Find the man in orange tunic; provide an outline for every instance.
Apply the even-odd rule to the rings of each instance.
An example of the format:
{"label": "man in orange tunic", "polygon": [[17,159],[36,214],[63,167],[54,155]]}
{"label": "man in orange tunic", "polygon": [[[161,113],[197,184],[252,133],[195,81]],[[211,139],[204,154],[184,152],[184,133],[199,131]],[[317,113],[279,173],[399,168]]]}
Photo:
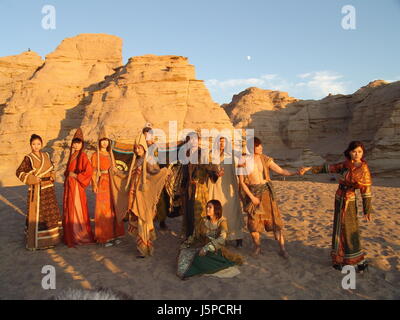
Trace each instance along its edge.
{"label": "man in orange tunic", "polygon": [[89,184],[91,180],[93,170],[86,153],[83,152],[84,143],[82,130],[79,128],[74,135],[71,146],[71,150],[65,173],[63,205],[63,217],[64,241],[68,247],[74,247],[77,245],[94,243],[94,238],[92,233],[88,211],[85,189]]}

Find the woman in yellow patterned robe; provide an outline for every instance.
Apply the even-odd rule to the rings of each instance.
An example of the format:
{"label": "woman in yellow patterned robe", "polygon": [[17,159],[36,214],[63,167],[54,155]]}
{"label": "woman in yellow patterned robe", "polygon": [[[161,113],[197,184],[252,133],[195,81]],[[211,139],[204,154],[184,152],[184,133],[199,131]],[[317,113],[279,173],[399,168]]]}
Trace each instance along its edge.
{"label": "woman in yellow patterned robe", "polygon": [[160,197],[161,192],[171,171],[168,167],[160,169],[155,159],[149,156],[145,135],[141,134],[135,139],[134,148],[134,156],[130,168],[127,187],[129,191],[128,200],[128,233],[136,239],[136,245],[139,253],[138,258],[144,258],[153,255],[154,249],[153,242],[156,238],[153,220],[156,218],[156,207]]}

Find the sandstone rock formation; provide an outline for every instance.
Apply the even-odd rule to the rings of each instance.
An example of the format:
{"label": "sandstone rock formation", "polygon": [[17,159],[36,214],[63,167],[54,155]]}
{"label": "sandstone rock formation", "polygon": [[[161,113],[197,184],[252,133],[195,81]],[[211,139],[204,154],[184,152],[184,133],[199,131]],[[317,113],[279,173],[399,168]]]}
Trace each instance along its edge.
{"label": "sandstone rock formation", "polygon": [[[163,129],[168,134],[169,119],[177,121],[177,130],[208,128],[233,128],[227,115],[212,99],[203,82],[195,79],[194,66],[189,64],[187,58],[176,56],[161,56],[149,55],[131,58],[126,65],[122,65],[122,40],[115,36],[100,34],[84,34],[64,40],[53,53],[47,55],[44,62],[36,59],[36,64],[31,63],[25,73],[11,67],[13,74],[26,74],[19,82],[18,90],[4,89],[1,97],[0,140],[2,147],[0,169],[0,183],[4,185],[13,185],[18,184],[15,174],[15,170],[25,154],[30,151],[29,138],[32,133],[40,134],[46,142],[46,150],[50,151],[57,168],[58,180],[62,181],[62,174],[68,154],[68,146],[76,128],[82,127],[86,140],[94,145],[101,127],[105,127],[112,138],[122,141],[132,141],[148,121],[156,128]],[[8,81],[7,88],[15,85],[13,81]],[[0,81],[0,91],[4,87]],[[29,52],[32,57],[37,55]]]}
{"label": "sandstone rock formation", "polygon": [[[99,132],[99,128],[105,127],[111,138],[119,141],[132,142],[146,124],[150,123],[154,128],[162,129],[166,135],[166,141],[176,140],[177,136],[171,135],[169,131],[170,121],[176,121],[178,135],[184,129],[188,130],[209,129],[234,129],[223,109],[213,102],[209,93],[205,86],[203,81],[195,79],[195,73],[194,66],[189,64],[187,58],[179,56],[164,56],[147,55],[143,56],[130,58],[127,64],[116,69],[115,73],[108,76],[104,80],[91,86],[85,99],[84,113],[81,124],[86,140],[95,146]],[[67,138],[60,137],[54,144],[55,151],[54,160],[61,164],[68,154],[63,147],[67,141],[71,140],[74,130],[72,130]]]}
{"label": "sandstone rock formation", "polygon": [[21,90],[21,83],[31,77],[35,70],[39,68],[44,62],[39,55],[34,52],[28,51],[17,55],[5,57],[0,58],[0,111],[4,108],[6,103],[10,100],[14,93]]}
{"label": "sandstone rock formation", "polygon": [[194,66],[189,64],[187,58],[176,56],[164,56],[147,55],[143,56],[130,58],[127,64],[108,77],[103,81],[92,86],[89,94],[91,102],[85,109],[85,114],[82,124],[88,134],[88,139],[97,138],[98,126],[92,119],[98,119],[101,124],[107,126],[113,134],[121,139],[132,139],[143,127],[145,123],[150,123],[156,128],[167,130],[171,120],[177,121],[178,129],[189,128],[195,129],[206,128],[233,128],[228,117],[218,104],[214,103],[203,81],[195,79]]}
{"label": "sandstone rock formation", "polygon": [[251,115],[257,112],[268,110],[271,111],[279,110],[286,107],[287,104],[298,101],[299,100],[288,96],[288,93],[279,91],[265,90],[254,87],[251,87],[238,94],[233,96],[231,104],[222,105],[222,106],[228,114],[234,126],[247,127],[249,120],[251,123]]}
{"label": "sandstone rock formation", "polygon": [[278,108],[271,102],[278,94],[273,91],[250,88],[235,96],[231,103],[221,106],[226,110],[236,128],[250,127],[255,128],[255,132],[263,141],[266,152],[284,162],[293,165],[300,165],[301,161],[307,164],[317,164],[323,159],[327,161],[336,161],[342,158],[342,152],[351,140],[361,140],[365,142],[368,151],[367,158],[374,173],[386,176],[396,176],[400,174],[400,165],[398,160],[400,156],[400,115],[399,111],[400,101],[400,81],[391,83],[378,80],[370,83],[353,94],[349,95],[331,95],[319,100],[302,100],[296,101],[284,94],[284,98]]}
{"label": "sandstone rock formation", "polygon": [[[221,107],[213,101],[203,81],[196,79],[194,67],[185,57],[148,55],[130,58],[127,64],[122,64],[122,40],[116,36],[101,34],[83,34],[66,39],[43,60],[34,52],[27,52],[14,56],[0,58],[0,185],[14,185],[20,183],[15,176],[15,170],[25,154],[30,152],[29,138],[32,133],[40,134],[46,142],[45,150],[50,152],[57,167],[58,181],[62,181],[70,141],[76,128],[82,127],[90,150],[95,145],[100,129],[105,127],[111,138],[130,143],[147,122],[169,134],[169,120],[176,121],[176,130],[205,128],[212,129],[255,128],[256,134],[263,139],[266,153],[291,166],[318,164],[324,161],[336,161],[342,158],[342,152],[350,140],[363,140],[367,146],[369,163],[375,174],[390,176],[400,175],[399,163],[400,149],[400,81],[392,83],[374,81],[350,95],[332,95],[320,100],[300,100],[290,97],[284,92],[250,88],[233,97],[232,102]],[[166,136],[167,140],[175,140],[177,136]]]}
{"label": "sandstone rock formation", "polygon": [[55,139],[66,134],[81,121],[85,94],[91,84],[103,80],[105,75],[114,72],[112,69],[122,65],[122,40],[115,36],[100,34],[84,34],[63,40],[53,53],[47,55],[43,65],[38,68],[27,77],[19,82],[18,88],[3,107],[0,122],[0,141],[2,148],[0,169],[1,183],[6,184],[15,184],[14,174],[15,169],[26,153],[30,151],[29,138],[32,133],[36,133],[42,136],[47,143],[47,151],[53,151],[51,147]]}

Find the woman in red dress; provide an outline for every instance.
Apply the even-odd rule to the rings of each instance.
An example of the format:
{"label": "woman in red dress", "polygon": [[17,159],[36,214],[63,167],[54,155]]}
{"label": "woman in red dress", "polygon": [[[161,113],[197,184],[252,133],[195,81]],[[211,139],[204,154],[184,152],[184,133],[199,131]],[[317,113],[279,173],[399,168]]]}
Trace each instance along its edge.
{"label": "woman in red dress", "polygon": [[92,176],[93,169],[87,156],[83,150],[84,146],[82,130],[79,127],[74,136],[72,142],[70,155],[65,173],[63,204],[63,218],[64,240],[68,247],[74,247],[78,245],[94,243],[94,239],[91,228],[86,196],[85,189],[90,183]]}
{"label": "woman in red dress", "polygon": [[102,244],[106,247],[120,243],[121,240],[117,238],[124,236],[124,223],[117,220],[116,213],[112,199],[111,181],[114,167],[111,152],[111,143],[104,132],[100,134],[98,145],[98,150],[91,156],[91,161],[93,168],[92,182],[93,190],[96,194],[95,217],[95,238],[97,243]]}

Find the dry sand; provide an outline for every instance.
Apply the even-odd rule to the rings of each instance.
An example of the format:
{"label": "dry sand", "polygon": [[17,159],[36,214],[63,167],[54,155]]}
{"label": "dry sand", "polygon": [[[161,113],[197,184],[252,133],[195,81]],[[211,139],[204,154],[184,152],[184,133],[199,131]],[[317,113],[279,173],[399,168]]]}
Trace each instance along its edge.
{"label": "dry sand", "polygon": [[[150,259],[135,259],[135,243],[128,234],[121,244],[115,247],[104,248],[94,245],[70,249],[63,245],[51,250],[31,252],[25,249],[23,230],[25,218],[27,187],[0,187],[0,257],[0,299],[48,299],[61,290],[68,288],[89,288],[106,287],[128,295],[135,299],[400,299],[400,211],[398,199],[400,188],[384,186],[384,181],[373,187],[374,221],[367,223],[360,219],[362,242],[370,262],[369,273],[357,274],[356,290],[345,290],[340,286],[344,275],[332,268],[330,262],[330,250],[334,193],[338,185],[325,179],[319,182],[299,181],[274,181],[281,211],[285,221],[287,248],[291,259],[285,260],[277,254],[278,246],[271,234],[263,236],[262,245],[263,255],[257,258],[250,257],[251,243],[250,235],[246,231],[243,249],[232,249],[243,254],[246,260],[245,264],[239,267],[241,273],[234,278],[226,279],[201,276],[182,281],[175,274],[177,253],[180,241],[181,218],[166,219],[170,230],[163,232],[157,230],[158,238],[155,243],[155,255]],[[41,270],[44,265],[53,265],[56,269],[56,290],[44,290],[41,286],[42,277]],[[93,215],[94,201],[93,194],[88,191],[90,211]],[[60,203],[62,196],[62,185],[57,185],[57,196]]]}

